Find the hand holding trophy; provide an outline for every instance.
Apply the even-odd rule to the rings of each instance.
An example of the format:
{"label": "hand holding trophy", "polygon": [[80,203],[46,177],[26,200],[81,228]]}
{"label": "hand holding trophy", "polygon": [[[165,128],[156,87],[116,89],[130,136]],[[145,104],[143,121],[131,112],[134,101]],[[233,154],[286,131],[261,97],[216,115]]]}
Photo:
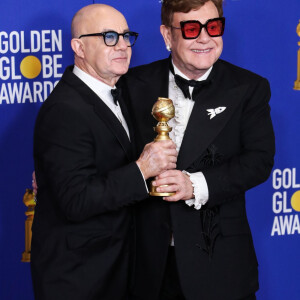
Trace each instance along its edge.
{"label": "hand holding trophy", "polygon": [[[153,117],[158,121],[158,124],[153,128],[155,132],[159,133],[158,134],[154,140],[155,141],[171,140],[168,133],[173,129],[166,123],[175,116],[175,109],[172,100],[168,98],[165,98],[159,97],[156,103],[153,105],[152,112]],[[154,187],[151,182],[150,192],[150,196],[171,196],[175,194],[174,192],[168,193],[160,193],[156,191],[156,187]]]}

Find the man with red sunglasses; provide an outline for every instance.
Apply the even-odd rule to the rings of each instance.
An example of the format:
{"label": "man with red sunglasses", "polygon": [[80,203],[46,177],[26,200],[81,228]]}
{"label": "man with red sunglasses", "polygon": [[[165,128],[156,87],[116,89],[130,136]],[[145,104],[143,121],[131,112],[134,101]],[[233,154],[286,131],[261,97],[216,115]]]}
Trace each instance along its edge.
{"label": "man with red sunglasses", "polygon": [[139,126],[136,126],[140,149],[156,136],[152,128],[156,123],[150,114],[152,106],[159,96],[173,99],[176,117],[168,122],[173,128],[170,136],[176,144],[178,152],[177,170],[169,170],[156,177],[155,183],[158,192],[177,192],[172,196],[162,198],[154,197],[136,205],[136,253],[133,276],[132,300],[169,300],[173,299],[200,300],[253,300],[258,289],[258,277],[257,262],[250,229],[247,219],[245,205],[245,191],[265,181],[269,177],[273,164],[274,150],[274,136],[269,107],[270,89],[268,81],[260,76],[219,59],[223,46],[222,37],[226,21],[223,17],[222,0],[163,0],[161,32],[167,48],[172,53],[169,58],[130,70],[125,79],[131,88],[128,92],[133,117]]}

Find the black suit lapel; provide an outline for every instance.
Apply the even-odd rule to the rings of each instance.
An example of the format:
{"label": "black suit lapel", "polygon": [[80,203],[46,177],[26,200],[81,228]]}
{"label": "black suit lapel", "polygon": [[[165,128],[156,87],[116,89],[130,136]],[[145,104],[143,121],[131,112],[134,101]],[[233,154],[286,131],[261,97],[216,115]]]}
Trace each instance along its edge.
{"label": "black suit lapel", "polygon": [[129,114],[127,106],[123,98],[123,97],[119,99],[119,104],[121,108],[122,113],[126,121],[129,131],[131,146],[131,150],[133,157],[136,157],[136,147],[134,147],[135,143],[135,134],[133,124]]}
{"label": "black suit lapel", "polygon": [[[133,155],[130,141],[125,130],[122,125],[118,119],[110,109],[90,88],[75,75],[74,75],[72,71],[73,67],[69,67],[65,72],[62,78],[66,83],[74,88],[81,96],[84,101],[94,106],[94,111],[98,116],[106,125],[116,137],[129,159],[132,160]],[[101,134],[101,132],[98,133]]]}
{"label": "black suit lapel", "polygon": [[94,104],[95,111],[96,113],[103,121],[116,137],[118,140],[129,159],[130,160],[132,160],[133,155],[130,141],[125,130],[122,125],[118,119],[114,114],[106,105],[103,101],[98,98],[97,100],[98,102]]}
{"label": "black suit lapel", "polygon": [[[196,102],[186,129],[180,150],[177,164],[179,170],[187,169],[191,163],[197,159],[209,146],[231,118],[236,108],[240,103],[234,99],[240,99],[247,92],[247,86],[241,86],[243,87],[238,87],[225,91],[218,91],[217,95],[215,92],[202,93],[203,97]],[[215,115],[212,119],[207,109],[214,109],[221,107],[227,107],[224,111]]]}
{"label": "black suit lapel", "polygon": [[[226,78],[218,64],[216,64],[211,75],[212,82],[210,86],[203,90],[200,95],[193,108],[184,136],[180,150],[177,163],[178,169],[182,170],[188,168],[192,162],[196,160],[209,146],[231,118],[235,110],[240,103],[239,100],[243,98],[247,91],[248,85],[237,86],[235,83],[230,81],[231,78]],[[224,111],[211,117],[210,109],[214,110],[222,107],[227,107]]]}

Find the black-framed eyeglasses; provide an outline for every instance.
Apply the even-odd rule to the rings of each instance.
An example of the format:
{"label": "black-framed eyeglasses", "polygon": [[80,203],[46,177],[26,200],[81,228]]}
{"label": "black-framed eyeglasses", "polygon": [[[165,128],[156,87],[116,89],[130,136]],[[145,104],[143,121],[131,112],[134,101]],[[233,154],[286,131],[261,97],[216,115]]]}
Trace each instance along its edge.
{"label": "black-framed eyeglasses", "polygon": [[211,37],[215,37],[222,36],[224,32],[225,24],[225,18],[223,17],[219,17],[221,18],[216,18],[210,19],[204,24],[201,23],[197,20],[180,21],[180,28],[171,26],[171,28],[177,29],[181,29],[182,33],[182,37],[185,39],[194,39],[198,38],[201,32],[202,28],[205,28],[207,33]]}
{"label": "black-framed eyeglasses", "polygon": [[119,40],[119,36],[122,36],[124,40],[127,45],[127,47],[132,47],[135,43],[138,36],[138,33],[130,31],[122,33],[118,33],[114,31],[106,31],[108,32],[96,33],[88,34],[84,34],[79,36],[79,39],[83,37],[96,36],[102,36],[106,45],[107,46],[111,47],[116,45],[117,44]]}

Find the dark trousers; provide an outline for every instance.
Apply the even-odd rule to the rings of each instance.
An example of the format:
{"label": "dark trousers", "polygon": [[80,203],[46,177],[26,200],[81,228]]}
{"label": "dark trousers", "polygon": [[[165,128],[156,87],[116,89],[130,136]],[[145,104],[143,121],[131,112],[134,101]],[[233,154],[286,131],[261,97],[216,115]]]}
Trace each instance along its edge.
{"label": "dark trousers", "polygon": [[181,290],[178,274],[175,256],[175,251],[173,246],[170,246],[169,249],[167,263],[163,281],[160,294],[160,300],[185,300]]}
{"label": "dark trousers", "polygon": [[[169,249],[167,263],[163,281],[160,294],[160,300],[185,300],[181,288],[178,273],[175,256],[175,252],[174,247],[170,246]],[[239,299],[240,300],[256,300],[256,298],[255,294],[252,294],[245,298]],[[200,299],[194,299],[197,300],[202,300]]]}

